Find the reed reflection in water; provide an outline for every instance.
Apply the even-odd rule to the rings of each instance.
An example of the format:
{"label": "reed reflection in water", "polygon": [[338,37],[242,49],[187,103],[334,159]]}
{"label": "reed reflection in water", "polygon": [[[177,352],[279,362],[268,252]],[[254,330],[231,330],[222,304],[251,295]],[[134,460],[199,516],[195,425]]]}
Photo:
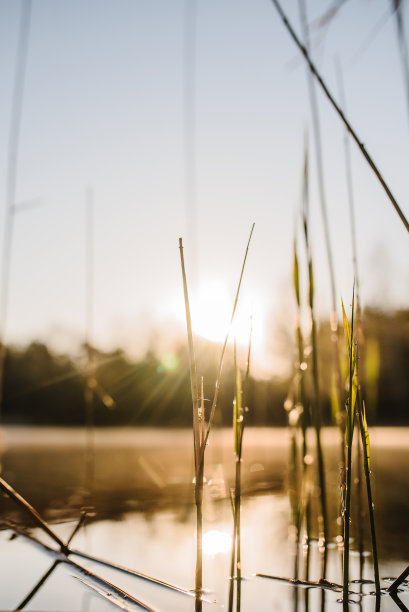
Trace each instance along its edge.
{"label": "reed reflection in water", "polygon": [[[188,589],[194,587],[194,512],[192,480],[191,433],[187,431],[105,430],[96,432],[96,476],[95,517],[73,539],[75,548]],[[288,434],[283,430],[248,430],[244,452],[242,520],[241,525],[242,559],[241,610],[304,610],[307,602],[309,610],[321,609],[321,590],[297,588],[286,583],[256,577],[257,572],[290,579],[293,573],[293,549],[288,537],[290,511],[285,489]],[[24,430],[6,427],[4,465],[11,483],[50,519],[63,520],[78,518],[82,483],[81,431],[74,430]],[[408,459],[407,430],[380,430],[373,431],[375,497],[381,554],[381,577],[396,576],[408,565],[409,527],[407,523]],[[230,569],[231,509],[227,492],[234,476],[234,458],[231,453],[230,432],[215,431],[210,445],[204,505],[204,574],[205,599],[227,605]],[[52,560],[19,539],[7,542],[7,532],[2,532],[1,558],[2,578],[0,609],[13,609],[21,603],[52,564]],[[84,591],[62,566],[58,566],[34,595],[26,609],[82,609]],[[192,598],[168,592],[111,569],[98,567],[98,573],[155,607],[164,610],[194,610]],[[337,496],[336,432],[324,431],[324,440],[331,464],[328,481],[335,516]],[[328,579],[341,584],[341,553],[333,542],[328,552]],[[310,548],[311,580],[319,580],[319,553],[315,541]],[[339,592],[325,591],[325,610],[339,610]],[[10,503],[2,499],[2,518],[22,519]],[[354,599],[374,589],[372,584],[350,584]],[[374,598],[365,594],[359,604],[362,611],[376,610]],[[360,557],[351,556],[351,580],[360,578]],[[75,523],[66,522],[55,527],[60,535],[68,538]],[[381,600],[382,611],[399,609],[389,596]],[[89,594],[90,609],[103,609],[95,594]],[[372,578],[370,557],[365,557],[364,578]],[[398,593],[402,605],[409,605],[409,592]],[[67,608],[61,607],[58,596],[63,591]],[[216,608],[205,601],[202,609]],[[95,569],[95,563],[80,561]]]}

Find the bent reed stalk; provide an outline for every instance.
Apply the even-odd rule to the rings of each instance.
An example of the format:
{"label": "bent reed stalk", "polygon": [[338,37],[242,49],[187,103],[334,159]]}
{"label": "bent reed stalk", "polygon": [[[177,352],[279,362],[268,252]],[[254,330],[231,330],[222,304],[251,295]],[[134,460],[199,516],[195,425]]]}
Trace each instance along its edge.
{"label": "bent reed stalk", "polygon": [[249,248],[255,224],[253,223],[247,245],[241,270],[238,286],[236,291],[230,323],[221,351],[213,399],[209,419],[205,426],[205,420],[203,394],[199,397],[199,388],[197,374],[197,367],[194,346],[188,288],[183,250],[183,240],[179,237],[179,247],[181,263],[187,331],[191,389],[193,416],[193,427],[195,470],[195,494],[196,516],[196,565],[195,574],[196,612],[200,612],[202,608],[203,570],[202,538],[203,534],[203,500],[204,466],[205,451],[214,417],[219,393],[224,357],[238,302],[239,295]]}
{"label": "bent reed stalk", "polygon": [[295,43],[307,62],[310,69],[326,96],[337,113],[368,163],[384,190],[408,233],[409,233],[409,223],[381,173],[356,132],[352,127],[348,120],[330,92],[327,86],[311,59],[308,51],[298,38],[287,16],[283,10],[278,0],[271,0],[284,24]]}

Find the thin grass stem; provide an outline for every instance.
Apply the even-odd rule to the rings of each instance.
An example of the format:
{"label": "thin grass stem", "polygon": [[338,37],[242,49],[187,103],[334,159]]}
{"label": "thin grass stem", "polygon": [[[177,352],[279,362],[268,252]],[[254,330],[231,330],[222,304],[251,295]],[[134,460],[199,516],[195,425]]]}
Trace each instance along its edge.
{"label": "thin grass stem", "polygon": [[194,446],[195,468],[195,494],[196,516],[196,556],[195,579],[195,591],[196,595],[195,604],[195,608],[196,612],[200,612],[202,608],[202,602],[201,598],[203,581],[203,554],[202,550],[203,544],[203,489],[204,457],[201,453],[203,443],[199,421],[200,403],[198,388],[196,361],[194,351],[193,337],[191,319],[187,282],[184,259],[182,238],[179,238],[179,244],[182,272],[185,306],[188,341],[190,372],[191,390],[193,413],[193,430]]}
{"label": "thin grass stem", "polygon": [[406,98],[408,117],[409,115],[409,59],[407,41],[405,32],[403,12],[403,4],[402,0],[394,0],[394,8],[396,19],[397,33],[400,57],[403,75]]}
{"label": "thin grass stem", "polygon": [[30,591],[17,607],[15,608],[14,612],[18,612],[24,609],[37,593],[48,579],[61,562],[60,560],[56,560],[44,574],[36,584]]}
{"label": "thin grass stem", "polygon": [[306,146],[304,165],[303,206],[303,222],[306,254],[307,258],[308,272],[308,301],[310,313],[311,327],[312,361],[313,392],[314,396],[312,406],[312,419],[316,437],[317,468],[318,474],[318,483],[320,490],[320,507],[321,513],[319,517],[320,536],[322,552],[322,563],[321,572],[324,579],[326,572],[328,533],[326,488],[324,459],[321,441],[321,414],[319,380],[318,365],[318,352],[317,329],[314,300],[314,279],[313,264],[310,244],[309,239],[309,224],[308,213],[309,203],[308,180],[308,150]]}
{"label": "thin grass stem", "polygon": [[[337,404],[337,420],[340,431],[340,479],[342,488],[344,481],[345,464],[344,439],[345,432],[343,425],[344,420],[341,411],[343,393],[339,349],[339,334],[336,301],[336,288],[333,256],[328,218],[328,211],[324,175],[324,167],[322,149],[322,143],[320,119],[314,77],[309,69],[307,76],[315,149],[319,199],[324,231],[324,238],[327,257],[331,292],[331,308],[330,317],[333,371]],[[299,9],[301,20],[301,24],[305,47],[310,54],[311,46],[305,0],[299,0]]]}
{"label": "thin grass stem", "polygon": [[63,551],[56,551],[36,538],[26,533],[17,532],[18,534],[28,540],[33,544],[39,547],[46,552],[57,561],[65,564],[88,586],[105,596],[110,593],[110,601],[115,605],[130,612],[135,609],[134,606],[138,606],[149,612],[156,612],[153,608],[90,570],[85,568],[68,558],[67,553]]}
{"label": "thin grass stem", "polygon": [[213,400],[210,413],[209,420],[207,424],[204,441],[202,447],[201,456],[203,456],[210,432],[211,426],[213,422],[215,412],[218,398],[224,359],[226,349],[238,302],[239,295],[250,244],[255,225],[253,222],[247,245],[241,270],[239,281],[236,292],[230,323],[229,329],[227,332],[223,345],[219,363],[217,375]]}
{"label": "thin grass stem", "polygon": [[66,551],[67,549],[66,545],[53,531],[42,518],[35,508],[26,500],[10,485],[2,478],[0,476],[0,489],[16,502],[31,518],[35,523],[41,529],[55,542],[56,542],[62,551]]}
{"label": "thin grass stem", "polygon": [[192,326],[188,290],[183,251],[183,245],[182,238],[180,238],[179,243],[182,271],[185,308],[188,341],[188,345],[190,372],[191,391],[193,410],[193,428],[194,442],[195,468],[197,472],[200,461],[200,453],[201,449],[200,438],[200,431],[198,415],[199,415],[199,398],[197,378],[197,369],[194,348]]}
{"label": "thin grass stem", "polygon": [[342,305],[345,332],[349,358],[349,388],[346,429],[347,463],[346,468],[345,497],[344,520],[344,543],[343,566],[343,609],[348,611],[349,568],[350,532],[351,501],[352,448],[354,427],[354,415],[356,399],[357,381],[355,383],[356,370],[356,366],[354,354],[354,296],[355,286],[353,290],[352,304],[351,327],[349,325],[343,304]]}

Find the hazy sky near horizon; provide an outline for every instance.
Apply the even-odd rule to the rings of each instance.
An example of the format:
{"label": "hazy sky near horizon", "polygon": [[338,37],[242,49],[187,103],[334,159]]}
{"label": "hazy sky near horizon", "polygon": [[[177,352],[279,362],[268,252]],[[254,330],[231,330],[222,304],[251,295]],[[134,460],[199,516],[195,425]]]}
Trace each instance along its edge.
{"label": "hazy sky near horizon", "polygon": [[[251,224],[256,224],[243,285],[242,302],[254,315],[261,343],[274,348],[273,322],[295,313],[292,286],[292,257],[295,220],[300,201],[304,131],[310,132],[310,204],[317,307],[323,316],[330,312],[329,281],[318,195],[305,65],[270,0],[195,0],[196,35],[189,38],[195,49],[194,75],[185,54],[184,37],[188,0],[32,0],[27,62],[18,152],[16,203],[39,199],[41,205],[15,213],[5,341],[19,343],[35,339],[45,340],[61,351],[68,350],[84,339],[86,315],[86,188],[92,188],[94,203],[94,321],[92,335],[95,343],[105,349],[120,345],[134,353],[153,339],[156,324],[166,325],[167,338],[183,329],[183,301],[178,239],[183,236],[188,269],[203,300],[195,312],[230,309]],[[409,125],[403,77],[391,0],[348,0],[326,28],[317,28],[317,19],[333,4],[332,0],[307,1],[313,44],[313,57],[331,89],[339,100],[334,57],[342,63],[349,118],[384,175],[407,217],[409,213]],[[363,305],[409,307],[409,239],[402,224],[355,145],[351,143],[358,246],[358,261]],[[349,304],[353,278],[342,124],[318,89],[326,191],[338,297]],[[22,2],[14,0],[0,0],[0,77],[3,91],[0,109],[0,224],[5,225],[8,148],[18,36]],[[195,245],[187,213],[185,155],[195,150],[187,165],[195,186]],[[300,29],[297,0],[282,2],[298,33]],[[405,31],[409,37],[408,9],[404,1]],[[186,93],[194,93],[194,104],[186,108]]]}

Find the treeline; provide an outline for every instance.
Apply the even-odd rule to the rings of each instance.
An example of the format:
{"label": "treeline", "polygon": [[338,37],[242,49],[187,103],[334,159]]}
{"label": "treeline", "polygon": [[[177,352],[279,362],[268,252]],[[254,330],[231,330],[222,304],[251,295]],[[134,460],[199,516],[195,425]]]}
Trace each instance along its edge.
{"label": "treeline", "polygon": [[[184,427],[192,424],[188,359],[185,346],[179,346],[173,353],[159,356],[149,352],[139,362],[133,362],[121,349],[108,354],[92,349],[93,373],[87,375],[87,355],[91,349],[84,347],[84,357],[80,360],[54,354],[43,343],[35,342],[24,348],[8,347],[5,361],[2,423],[24,424],[81,425],[85,423],[86,406],[85,393],[89,380],[97,382],[98,387],[93,386],[94,421],[96,426],[129,425]],[[409,311],[382,313],[368,309],[364,314],[364,330],[361,354],[361,368],[370,424],[409,424]],[[283,405],[291,384],[291,377],[286,380],[280,379],[260,380],[250,378],[248,394],[249,413],[247,422],[251,425],[285,425],[287,418]],[[319,360],[322,396],[321,401],[325,424],[332,422],[331,396],[331,366],[332,352],[329,326],[323,323],[319,329]],[[213,393],[220,348],[209,343],[202,343],[199,348],[200,372],[204,378],[206,405],[209,409]],[[233,364],[227,359],[224,372],[215,424],[231,425],[234,382]],[[288,346],[290,360],[292,347]]]}

